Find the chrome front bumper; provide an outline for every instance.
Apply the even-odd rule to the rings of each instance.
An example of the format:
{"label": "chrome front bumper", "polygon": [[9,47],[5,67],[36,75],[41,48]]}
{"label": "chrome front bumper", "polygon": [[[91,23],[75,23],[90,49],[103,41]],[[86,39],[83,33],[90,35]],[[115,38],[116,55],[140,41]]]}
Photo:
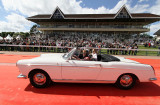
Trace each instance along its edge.
{"label": "chrome front bumper", "polygon": [[21,74],[17,76],[17,78],[22,79],[27,79],[27,77],[28,76],[24,75]]}
{"label": "chrome front bumper", "polygon": [[148,80],[153,81],[157,80],[157,78],[151,78]]}

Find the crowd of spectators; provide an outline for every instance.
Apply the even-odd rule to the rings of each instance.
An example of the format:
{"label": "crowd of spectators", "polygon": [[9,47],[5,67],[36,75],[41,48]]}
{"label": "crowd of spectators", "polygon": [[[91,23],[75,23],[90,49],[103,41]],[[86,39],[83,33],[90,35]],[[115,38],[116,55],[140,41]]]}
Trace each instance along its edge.
{"label": "crowd of spectators", "polygon": [[[131,41],[128,39],[127,41],[123,40],[122,41],[123,37],[118,36],[118,37],[113,36],[115,35],[107,35],[95,33],[89,33],[91,34],[83,33],[66,33],[62,34],[55,33],[51,33],[53,34],[49,36],[51,37],[46,38],[42,38],[42,37],[38,39],[34,38],[29,38],[18,40],[14,38],[12,41],[6,41],[4,40],[0,41],[0,44],[4,44],[21,45],[35,45],[35,47],[22,47],[2,46],[1,45],[0,50],[8,50],[15,51],[13,50],[20,51],[56,51],[57,49],[54,47],[43,47],[46,46],[51,46],[62,47],[66,47],[64,48],[58,48],[59,53],[60,52],[67,52],[67,47],[85,47],[104,48],[114,48],[106,51],[109,54],[116,54],[131,55],[135,55],[137,54],[137,50],[132,51],[131,49],[138,49],[138,47],[136,43]],[[121,49],[123,50],[116,50],[117,48]],[[37,46],[41,46],[42,47],[37,47]]]}

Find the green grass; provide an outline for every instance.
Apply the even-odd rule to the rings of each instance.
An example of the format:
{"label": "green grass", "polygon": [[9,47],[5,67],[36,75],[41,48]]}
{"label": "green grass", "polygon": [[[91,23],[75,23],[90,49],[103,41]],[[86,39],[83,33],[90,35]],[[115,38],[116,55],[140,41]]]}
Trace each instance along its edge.
{"label": "green grass", "polygon": [[[138,51],[137,54],[138,56],[160,56],[160,54],[158,55],[158,51]],[[63,50],[57,48],[48,50],[49,49],[43,50],[45,49],[41,50],[40,49],[39,47],[38,50],[38,51],[34,51],[36,52],[45,52],[60,53],[64,53]],[[139,49],[154,50],[158,50],[158,47],[154,48],[152,47],[148,48],[150,47],[144,47],[143,45],[139,45],[138,48]],[[101,49],[101,53],[106,54],[107,54],[107,50],[105,49]],[[11,51],[11,50],[10,46],[9,49],[8,47],[6,51]],[[32,53],[33,51],[34,53],[33,49],[31,49],[27,52],[30,52],[31,51]],[[121,55],[120,51],[119,53],[118,51],[118,55]],[[16,49],[13,50],[17,51],[17,47]],[[25,51],[23,50],[18,50],[21,51]],[[127,55],[129,55],[128,53]]]}
{"label": "green grass", "polygon": [[158,48],[157,46],[156,48],[150,47],[144,47],[143,45],[139,45],[138,48],[139,49],[153,49],[157,50]]}
{"label": "green grass", "polygon": [[[144,55],[147,56],[157,56],[158,54],[158,52],[156,51],[139,51],[137,54],[137,55],[144,56]],[[158,50],[158,47],[152,48],[154,47],[144,47],[143,45],[139,45],[138,48],[138,49],[142,49],[153,50]]]}
{"label": "green grass", "polygon": [[[158,51],[138,51],[137,54],[137,56],[156,56],[160,56],[160,55],[158,55]],[[143,45],[139,45],[138,48],[139,49],[153,50],[158,50],[158,47],[154,48],[152,47],[148,48],[150,47],[144,47]],[[106,54],[107,54],[107,50],[103,49],[102,48],[101,53]],[[118,54],[119,56],[119,53]],[[128,54],[127,53],[127,55],[128,55]]]}
{"label": "green grass", "polygon": [[158,54],[158,52],[156,51],[138,51],[137,55],[142,56],[157,56]]}

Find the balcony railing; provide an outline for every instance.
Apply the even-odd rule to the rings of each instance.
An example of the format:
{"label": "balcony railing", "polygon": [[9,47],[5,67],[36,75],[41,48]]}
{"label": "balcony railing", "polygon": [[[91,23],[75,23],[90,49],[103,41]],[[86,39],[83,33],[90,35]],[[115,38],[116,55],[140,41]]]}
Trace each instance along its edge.
{"label": "balcony railing", "polygon": [[111,28],[122,29],[133,29],[131,28],[136,29],[149,29],[149,27],[147,26],[143,26],[135,25],[137,26],[133,25],[38,25],[38,28],[109,28],[113,29]]}

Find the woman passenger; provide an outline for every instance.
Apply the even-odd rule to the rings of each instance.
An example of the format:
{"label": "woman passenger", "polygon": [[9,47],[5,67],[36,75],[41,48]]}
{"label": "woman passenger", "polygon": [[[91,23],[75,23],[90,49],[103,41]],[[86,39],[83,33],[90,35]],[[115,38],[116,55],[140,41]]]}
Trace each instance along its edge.
{"label": "woman passenger", "polygon": [[93,49],[92,52],[92,56],[91,60],[97,61],[97,52],[96,54],[95,49]]}

